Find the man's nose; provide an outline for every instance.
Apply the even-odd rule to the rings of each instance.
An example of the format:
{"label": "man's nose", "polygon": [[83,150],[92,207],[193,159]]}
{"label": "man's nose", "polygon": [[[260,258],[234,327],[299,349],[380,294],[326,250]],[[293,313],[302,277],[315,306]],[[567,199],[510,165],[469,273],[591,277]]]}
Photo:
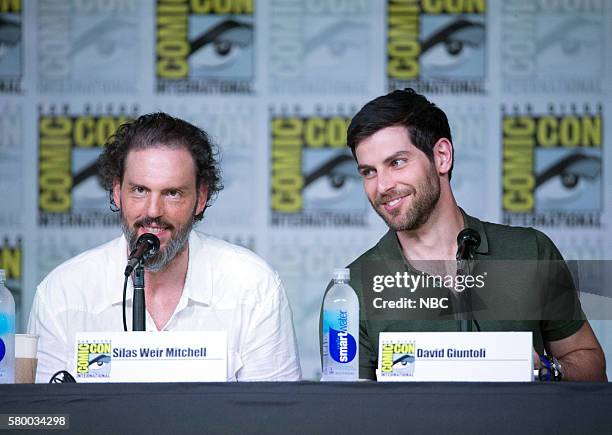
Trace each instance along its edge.
{"label": "man's nose", "polygon": [[377,180],[378,188],[379,193],[384,193],[394,188],[396,183],[392,175],[386,171],[383,170],[378,172]]}
{"label": "man's nose", "polygon": [[151,218],[155,218],[159,217],[163,215],[163,202],[161,196],[153,193],[153,194],[149,195],[149,199],[147,205],[147,215]]}

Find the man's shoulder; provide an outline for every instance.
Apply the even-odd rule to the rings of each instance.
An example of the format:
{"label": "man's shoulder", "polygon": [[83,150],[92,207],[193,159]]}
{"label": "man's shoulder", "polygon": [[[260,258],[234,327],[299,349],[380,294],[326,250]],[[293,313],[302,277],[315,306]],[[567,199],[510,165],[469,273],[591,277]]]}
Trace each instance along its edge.
{"label": "man's shoulder", "polygon": [[61,291],[68,293],[84,291],[100,285],[105,281],[104,277],[110,274],[122,274],[120,268],[120,262],[125,263],[125,258],[121,257],[122,251],[125,255],[126,244],[122,236],[98,246],[87,250],[65,261],[53,269],[43,280],[38,286],[38,290],[43,292],[47,289],[57,295]]}
{"label": "man's shoulder", "polygon": [[484,221],[471,217],[481,223],[487,238],[488,250],[490,255],[504,259],[531,259],[547,257],[554,255],[558,252],[554,244],[548,236],[535,228],[529,227],[512,226]]}
{"label": "man's shoulder", "polygon": [[248,248],[235,244],[226,241],[198,231],[193,231],[194,235],[200,243],[199,247],[195,253],[195,259],[201,259],[206,258],[215,260],[222,267],[233,265],[238,263],[242,267],[246,267],[264,271],[272,271],[267,262]]}
{"label": "man's shoulder", "polygon": [[365,264],[369,262],[380,261],[385,259],[388,255],[388,245],[393,241],[389,239],[394,235],[387,232],[376,244],[367,250],[348,265],[347,267],[351,269],[357,269],[361,268]]}
{"label": "man's shoulder", "polygon": [[82,274],[85,269],[95,268],[99,271],[102,266],[111,259],[116,260],[117,255],[121,253],[122,237],[119,237],[83,252],[65,261],[59,265],[49,273],[48,277],[59,274],[74,273]]}

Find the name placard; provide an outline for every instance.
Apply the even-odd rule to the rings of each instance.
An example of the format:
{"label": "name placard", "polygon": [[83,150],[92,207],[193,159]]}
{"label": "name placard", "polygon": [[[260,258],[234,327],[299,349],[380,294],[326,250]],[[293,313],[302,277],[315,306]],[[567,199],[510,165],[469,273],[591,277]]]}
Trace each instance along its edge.
{"label": "name placard", "polygon": [[382,332],[379,338],[379,352],[377,378],[379,382],[467,381],[488,382],[529,382],[533,380],[532,332]]}
{"label": "name placard", "polygon": [[91,332],[77,333],[75,341],[75,360],[74,371],[76,382],[225,382],[227,378],[227,335],[225,331],[201,331],[195,332],[173,331],[173,332]]}

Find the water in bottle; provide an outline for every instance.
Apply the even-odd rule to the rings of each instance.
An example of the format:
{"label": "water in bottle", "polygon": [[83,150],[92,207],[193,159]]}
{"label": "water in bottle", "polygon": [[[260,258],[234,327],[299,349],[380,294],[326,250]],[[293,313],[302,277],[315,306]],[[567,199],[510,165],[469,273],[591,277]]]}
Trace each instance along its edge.
{"label": "water in bottle", "polygon": [[323,372],[322,381],[358,381],[359,363],[358,349],[359,318],[359,304],[357,295],[349,284],[350,276],[350,269],[335,269],[333,276],[334,283],[325,296],[323,307],[323,323],[322,327],[323,347]]}
{"label": "water in bottle", "polygon": [[15,303],[12,295],[5,285],[5,271],[0,268],[0,383],[15,383],[15,356],[14,352],[15,346]]}

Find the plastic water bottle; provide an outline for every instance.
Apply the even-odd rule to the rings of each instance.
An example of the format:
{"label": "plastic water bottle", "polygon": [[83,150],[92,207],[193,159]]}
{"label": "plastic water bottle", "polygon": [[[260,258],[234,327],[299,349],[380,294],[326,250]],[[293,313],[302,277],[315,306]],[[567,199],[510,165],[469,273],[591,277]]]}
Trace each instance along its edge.
{"label": "plastic water bottle", "polygon": [[359,305],[358,298],[354,290],[349,286],[350,274],[350,269],[335,269],[333,275],[334,284],[326,294],[323,305],[323,323],[322,327],[323,347],[323,372],[322,381],[357,381],[359,373],[359,357],[358,353],[359,343]]}
{"label": "plastic water bottle", "polygon": [[12,295],[4,284],[5,280],[5,271],[0,268],[0,383],[7,384],[15,383],[15,303]]}

